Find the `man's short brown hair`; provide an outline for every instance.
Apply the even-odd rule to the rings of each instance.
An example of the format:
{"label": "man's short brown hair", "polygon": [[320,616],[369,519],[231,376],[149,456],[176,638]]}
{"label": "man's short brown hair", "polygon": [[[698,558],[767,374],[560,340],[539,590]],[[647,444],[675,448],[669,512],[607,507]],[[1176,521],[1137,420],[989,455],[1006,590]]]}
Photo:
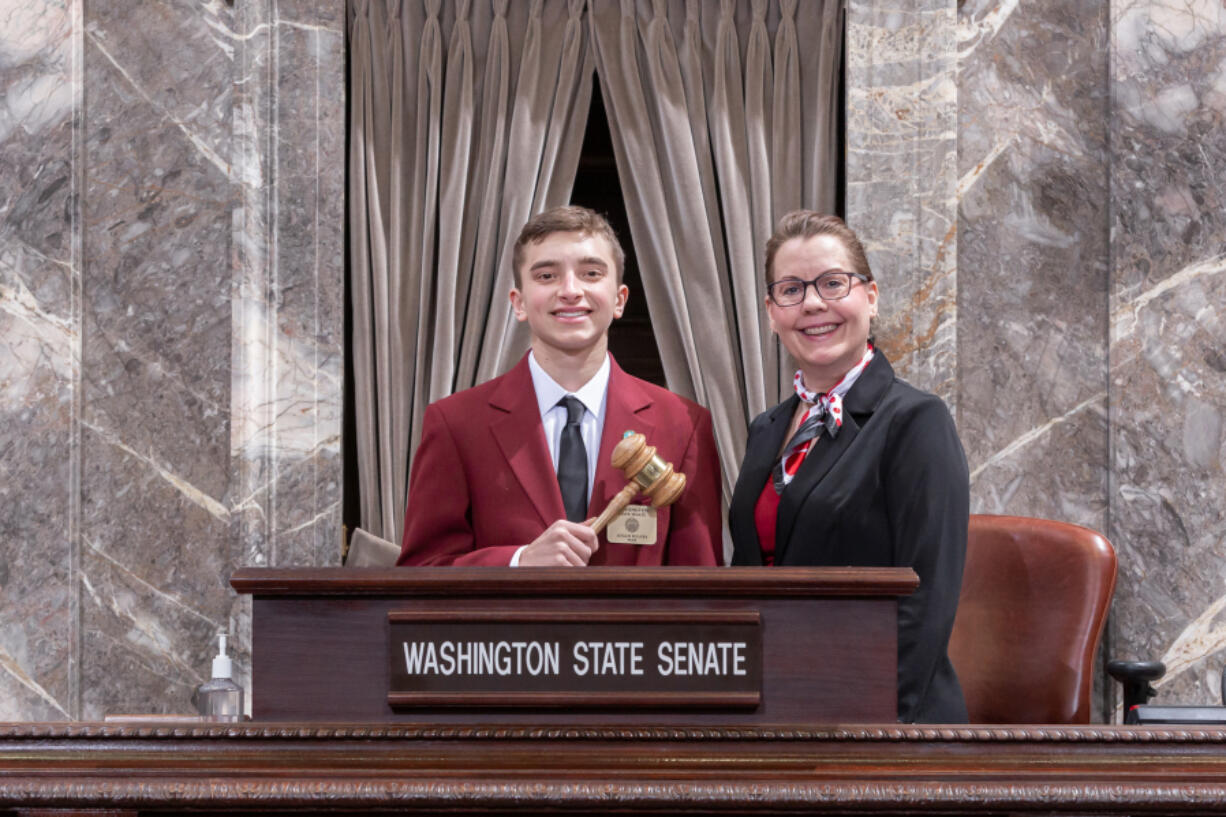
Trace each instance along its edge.
{"label": "man's short brown hair", "polygon": [[855,268],[848,271],[861,273],[870,281],[874,280],[863,246],[853,230],[838,216],[819,213],[811,210],[795,210],[783,216],[766,245],[765,268],[765,283],[769,286],[772,282],[775,255],[783,243],[794,238],[805,239],[820,235],[831,235],[839,239],[844,246]]}
{"label": "man's short brown hair", "polygon": [[573,232],[606,238],[613,253],[617,284],[622,284],[624,265],[624,253],[616,234],[607,220],[600,214],[588,208],[574,205],[566,205],[547,210],[532,217],[523,227],[513,247],[512,265],[515,287],[522,286],[521,269],[524,259],[524,249],[527,244],[540,242],[550,235],[559,232]]}

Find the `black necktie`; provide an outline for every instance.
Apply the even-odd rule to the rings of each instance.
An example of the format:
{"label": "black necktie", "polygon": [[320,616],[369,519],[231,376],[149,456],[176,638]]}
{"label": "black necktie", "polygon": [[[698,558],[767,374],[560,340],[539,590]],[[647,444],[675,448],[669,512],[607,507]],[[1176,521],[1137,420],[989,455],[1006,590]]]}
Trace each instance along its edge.
{"label": "black necktie", "polygon": [[559,405],[564,405],[569,415],[561,435],[558,456],[557,476],[567,519],[574,522],[584,522],[587,509],[587,496],[588,468],[586,451],[580,431],[580,422],[585,408],[577,398],[568,395],[559,401]]}

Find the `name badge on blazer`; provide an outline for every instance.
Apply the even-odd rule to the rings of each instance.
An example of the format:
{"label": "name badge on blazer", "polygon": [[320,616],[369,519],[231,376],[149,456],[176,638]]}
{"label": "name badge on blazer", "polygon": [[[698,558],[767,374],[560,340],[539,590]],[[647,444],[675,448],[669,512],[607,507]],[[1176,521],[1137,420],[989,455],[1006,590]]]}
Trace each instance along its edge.
{"label": "name badge on blazer", "polygon": [[606,531],[608,542],[613,543],[649,546],[657,543],[657,509],[649,506],[631,504],[611,521]]}

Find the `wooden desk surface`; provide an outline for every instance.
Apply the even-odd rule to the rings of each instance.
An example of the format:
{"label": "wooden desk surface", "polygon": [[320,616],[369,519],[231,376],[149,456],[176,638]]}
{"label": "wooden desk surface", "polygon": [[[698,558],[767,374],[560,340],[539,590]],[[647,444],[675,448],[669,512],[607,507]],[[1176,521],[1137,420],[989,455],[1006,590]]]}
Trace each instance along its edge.
{"label": "wooden desk surface", "polygon": [[196,811],[242,815],[284,810],[305,813],[466,811],[476,813],[708,813],[731,814],[773,812],[1181,814],[1226,813],[1226,729],[1148,729],[1114,726],[1062,727],[936,728],[894,726],[742,728],[461,726],[366,724],[117,725],[92,723],[0,724],[0,816],[45,817],[98,810],[120,815]]}

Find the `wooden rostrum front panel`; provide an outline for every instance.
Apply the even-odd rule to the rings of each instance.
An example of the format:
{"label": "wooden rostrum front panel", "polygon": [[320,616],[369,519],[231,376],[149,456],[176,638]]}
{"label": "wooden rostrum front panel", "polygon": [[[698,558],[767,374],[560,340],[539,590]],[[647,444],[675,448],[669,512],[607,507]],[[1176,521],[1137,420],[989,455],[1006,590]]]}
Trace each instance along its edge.
{"label": "wooden rostrum front panel", "polygon": [[[574,570],[475,568],[381,570],[241,570],[231,581],[240,592],[253,593],[252,715],[259,720],[331,720],[456,723],[736,725],[891,722],[896,719],[896,599],[916,587],[915,574],[906,569],[608,568]],[[553,647],[557,673],[509,676],[496,671],[509,656],[496,645],[519,641]],[[627,663],[620,675],[590,672],[593,653],[577,654],[575,642],[638,644],[638,676]],[[479,674],[440,672],[441,644],[478,644],[486,650]],[[438,650],[431,671],[423,671],[426,643]],[[676,674],[679,651],[685,652],[685,677]],[[703,673],[688,671],[701,658]]]}

